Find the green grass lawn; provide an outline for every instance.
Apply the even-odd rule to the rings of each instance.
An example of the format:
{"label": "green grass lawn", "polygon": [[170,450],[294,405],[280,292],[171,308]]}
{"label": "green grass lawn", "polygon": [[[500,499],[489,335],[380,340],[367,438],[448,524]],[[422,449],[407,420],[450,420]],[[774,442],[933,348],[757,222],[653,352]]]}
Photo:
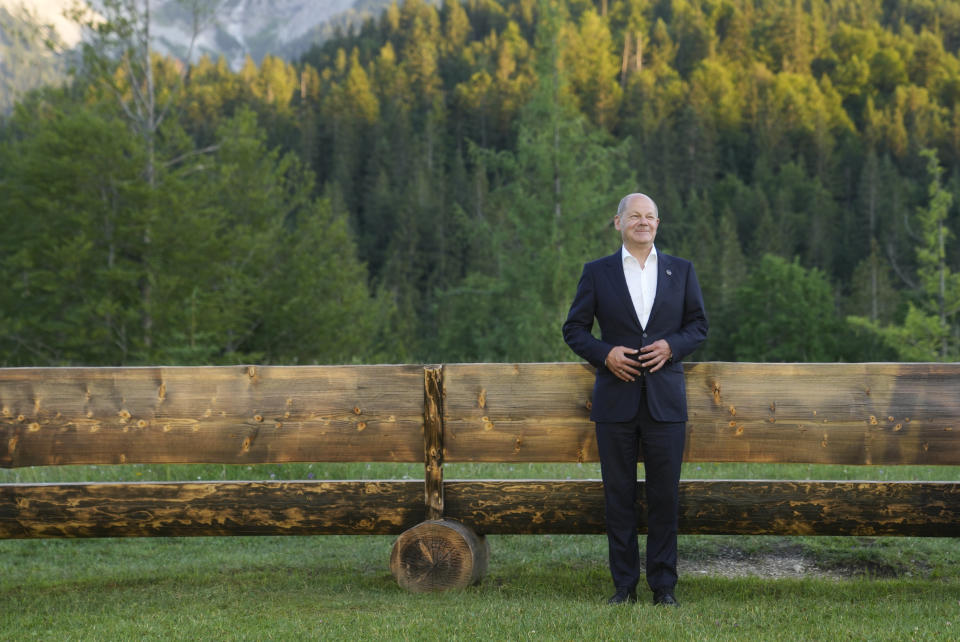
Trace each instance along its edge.
{"label": "green grass lawn", "polygon": [[[491,536],[491,566],[483,584],[463,591],[420,595],[401,590],[387,569],[393,538],[377,536],[322,536],[318,537],[266,537],[0,541],[0,639],[85,640],[170,639],[375,639],[472,640],[476,639],[641,640],[960,640],[960,542],[943,538],[771,537],[681,536],[680,557],[687,566],[733,557],[743,559],[787,553],[803,556],[812,571],[804,576],[778,579],[685,573],[678,587],[681,609],[658,609],[648,603],[612,608],[603,603],[611,592],[604,536]],[[420,478],[421,466],[315,464],[247,467],[152,466],[72,467],[0,471],[0,482],[27,481],[194,479]],[[925,467],[855,468],[851,467],[686,465],[684,478],[957,479],[960,469]],[[446,477],[599,477],[596,465],[449,465]],[[823,570],[841,570],[842,580],[820,577]]]}
{"label": "green grass lawn", "polygon": [[[919,575],[884,578],[861,576],[846,580],[734,578],[715,576],[683,576],[677,592],[683,604],[679,610],[658,609],[647,603],[614,608],[602,603],[610,591],[603,536],[491,536],[492,559],[488,576],[481,585],[463,591],[439,594],[409,594],[398,588],[387,568],[391,537],[301,537],[0,541],[4,570],[0,586],[0,637],[7,639],[426,639],[719,639],[856,640],[956,639],[960,634],[960,585],[953,542],[900,540],[889,547],[936,562]],[[682,537],[681,557],[709,555],[715,539],[736,546],[734,538]],[[832,545],[853,550],[877,546],[848,538]],[[754,550],[787,538],[767,538],[767,542],[748,542]],[[880,558],[894,550],[866,553]]]}
{"label": "green grass lawn", "polygon": [[[424,479],[423,464],[363,463],[293,463],[288,464],[230,465],[170,465],[164,464],[86,465],[0,469],[0,483],[151,481],[227,480],[386,479]],[[732,479],[873,480],[960,481],[960,466],[854,466],[795,464],[684,463],[682,471],[682,479]],[[448,463],[444,465],[444,478],[449,479],[479,479],[488,478],[525,479],[599,479],[601,475],[598,461],[581,464],[529,463]]]}

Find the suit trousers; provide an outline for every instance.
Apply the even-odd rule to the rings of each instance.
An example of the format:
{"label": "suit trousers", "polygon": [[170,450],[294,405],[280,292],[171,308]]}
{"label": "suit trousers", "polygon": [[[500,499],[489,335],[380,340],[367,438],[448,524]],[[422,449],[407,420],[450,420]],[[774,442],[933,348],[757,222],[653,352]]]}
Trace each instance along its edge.
{"label": "suit trousers", "polygon": [[[637,481],[638,456],[642,450],[644,462],[647,516],[646,579],[651,591],[668,590],[672,592],[677,582],[677,542],[679,507],[678,490],[686,424],[657,422],[650,415],[644,388],[636,417],[632,421],[612,423],[597,422],[596,431],[604,490],[610,570],[616,589],[634,590],[640,579],[638,532]],[[635,384],[645,387],[642,376]]]}

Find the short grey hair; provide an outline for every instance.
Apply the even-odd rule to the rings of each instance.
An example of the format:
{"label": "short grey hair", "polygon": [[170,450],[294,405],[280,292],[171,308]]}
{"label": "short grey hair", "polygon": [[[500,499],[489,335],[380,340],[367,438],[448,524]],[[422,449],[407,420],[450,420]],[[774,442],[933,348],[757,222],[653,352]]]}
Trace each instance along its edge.
{"label": "short grey hair", "polygon": [[630,193],[623,197],[620,202],[617,209],[617,217],[621,216],[629,200],[635,197],[642,197],[648,199],[653,206],[656,217],[659,218],[659,214],[658,207],[654,200],[647,195],[642,193]]}

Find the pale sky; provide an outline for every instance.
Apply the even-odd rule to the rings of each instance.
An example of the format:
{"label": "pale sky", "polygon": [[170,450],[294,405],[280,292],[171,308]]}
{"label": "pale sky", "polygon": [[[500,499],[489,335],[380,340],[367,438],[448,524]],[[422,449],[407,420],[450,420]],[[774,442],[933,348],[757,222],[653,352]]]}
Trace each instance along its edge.
{"label": "pale sky", "polygon": [[53,25],[67,46],[73,46],[79,41],[81,34],[80,27],[62,16],[64,9],[72,5],[72,0],[0,0],[0,5],[12,9],[27,6],[30,12],[40,18],[41,22]]}

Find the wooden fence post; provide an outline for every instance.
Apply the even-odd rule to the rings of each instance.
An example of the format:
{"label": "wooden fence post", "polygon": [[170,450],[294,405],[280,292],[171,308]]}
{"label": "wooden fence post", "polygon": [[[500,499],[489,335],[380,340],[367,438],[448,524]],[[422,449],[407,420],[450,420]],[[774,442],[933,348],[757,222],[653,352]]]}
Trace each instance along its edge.
{"label": "wooden fence post", "polygon": [[489,555],[489,546],[484,536],[479,536],[470,528],[456,521],[444,519],[443,461],[444,457],[443,367],[424,367],[424,444],[426,520],[401,534],[391,552],[390,565],[391,571],[401,587],[414,592],[424,592],[463,588],[480,582],[486,573]]}
{"label": "wooden fence post", "polygon": [[424,447],[426,520],[441,520],[444,512],[443,477],[443,440],[444,436],[443,413],[443,367],[424,367]]}

